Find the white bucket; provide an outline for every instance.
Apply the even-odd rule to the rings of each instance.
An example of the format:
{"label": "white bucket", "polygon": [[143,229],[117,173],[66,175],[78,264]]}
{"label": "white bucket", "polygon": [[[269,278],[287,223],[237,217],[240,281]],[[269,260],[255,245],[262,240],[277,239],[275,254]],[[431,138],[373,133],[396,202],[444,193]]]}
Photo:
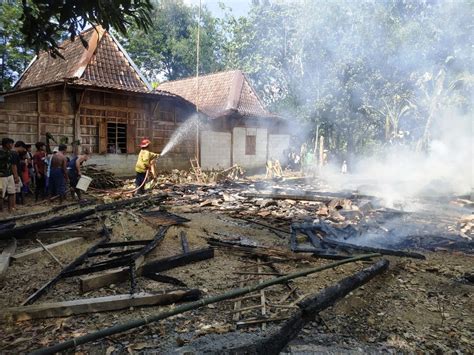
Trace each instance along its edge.
{"label": "white bucket", "polygon": [[76,188],[81,190],[83,191],[87,191],[88,188],[92,180],[93,179],[87,176],[81,175],[81,176],[76,186]]}

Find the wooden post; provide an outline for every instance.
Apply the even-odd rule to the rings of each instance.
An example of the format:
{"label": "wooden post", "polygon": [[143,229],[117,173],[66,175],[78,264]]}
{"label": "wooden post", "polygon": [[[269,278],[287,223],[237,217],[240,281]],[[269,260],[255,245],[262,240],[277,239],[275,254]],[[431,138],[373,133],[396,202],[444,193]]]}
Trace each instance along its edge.
{"label": "wooden post", "polygon": [[36,91],[37,95],[36,94],[37,98],[37,140],[38,142],[41,141],[41,115],[40,96],[40,90],[38,90]]}
{"label": "wooden post", "polygon": [[[73,140],[76,141],[80,141],[81,137],[81,132],[80,113],[81,105],[82,105],[85,94],[87,90],[83,90],[81,94],[80,100],[78,105],[73,109],[75,109],[74,116],[74,126],[73,133],[74,131],[74,136]],[[74,143],[73,148],[73,153],[74,155],[78,155],[79,151],[78,150],[78,145]],[[75,93],[72,94],[75,95]]]}

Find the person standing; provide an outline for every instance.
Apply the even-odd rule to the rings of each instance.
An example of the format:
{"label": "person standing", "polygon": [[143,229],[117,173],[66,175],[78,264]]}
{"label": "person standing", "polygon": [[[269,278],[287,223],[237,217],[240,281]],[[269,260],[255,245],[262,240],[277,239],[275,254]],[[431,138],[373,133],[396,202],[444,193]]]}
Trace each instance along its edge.
{"label": "person standing", "polygon": [[74,157],[70,160],[67,167],[68,171],[69,178],[72,198],[74,199],[75,193],[80,201],[81,199],[81,189],[75,188],[81,176],[81,168],[82,164],[90,158],[90,152],[86,149],[82,150],[82,154]]}
{"label": "person standing", "polygon": [[33,157],[33,162],[35,174],[35,201],[37,201],[40,194],[43,198],[45,197],[46,177],[46,166],[45,162],[46,156],[46,144],[42,142],[38,142],[34,145],[36,146],[36,151]]}
{"label": "person standing", "polygon": [[154,159],[158,158],[160,156],[158,153],[154,153],[149,150],[149,146],[151,143],[151,141],[147,139],[142,139],[140,146],[141,150],[138,156],[138,159],[135,167],[136,177],[135,184],[137,189],[137,194],[143,194],[145,191],[145,184],[146,172],[150,169]]}
{"label": "person standing", "polygon": [[26,157],[27,161],[28,171],[30,182],[27,193],[32,193],[32,189],[34,189],[35,185],[35,175],[33,161],[33,155],[31,151],[31,144],[26,144]]}
{"label": "person standing", "polygon": [[49,189],[51,197],[59,196],[60,202],[61,204],[65,198],[66,192],[66,183],[69,179],[67,171],[67,160],[65,154],[67,146],[61,143],[58,148],[58,152],[52,156],[50,164]]}
{"label": "person standing", "polygon": [[16,207],[16,203],[22,203],[22,187],[23,185],[20,177],[21,175],[21,165],[20,167],[21,160],[20,156],[26,152],[26,144],[22,141],[18,141],[14,143],[14,148],[11,152],[11,157],[12,167],[15,183],[15,190],[16,194],[15,203],[15,209]]}
{"label": "person standing", "polygon": [[3,210],[3,202],[6,195],[8,195],[8,209],[9,213],[13,213],[15,208],[15,183],[11,161],[11,153],[13,146],[14,141],[9,138],[2,138],[2,146],[0,149],[0,189],[1,193],[0,210],[4,211]]}

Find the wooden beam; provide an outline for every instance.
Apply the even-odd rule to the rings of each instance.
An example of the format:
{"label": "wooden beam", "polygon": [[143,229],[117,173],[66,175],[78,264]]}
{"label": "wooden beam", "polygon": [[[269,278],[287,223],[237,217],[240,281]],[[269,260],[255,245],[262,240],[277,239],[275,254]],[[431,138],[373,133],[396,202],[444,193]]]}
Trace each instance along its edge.
{"label": "wooden beam", "polygon": [[[29,258],[38,254],[44,251],[45,250],[41,247],[37,248],[36,248],[28,250],[24,252],[13,255],[12,258],[15,261],[21,261],[27,258]],[[51,250],[64,245],[82,241],[85,239],[81,237],[75,237],[77,238],[72,238],[46,245],[44,246],[49,250]]]}
{"label": "wooden beam", "polygon": [[[211,247],[204,249],[196,250],[188,253],[152,261],[146,263],[137,269],[136,274],[137,276],[157,273],[168,270],[194,262],[210,259],[214,257],[214,251]],[[124,267],[104,273],[105,274],[88,276],[80,278],[80,291],[83,293],[87,292],[114,284],[125,282],[129,276],[129,269]]]}
{"label": "wooden beam", "polygon": [[6,247],[0,255],[0,280],[4,275],[6,271],[10,264],[11,256],[15,253],[17,245],[16,241],[17,240],[13,238],[12,242]]}
{"label": "wooden beam", "polygon": [[148,293],[125,294],[93,298],[82,299],[62,302],[47,303],[20,307],[16,307],[4,309],[1,314],[1,318],[5,320],[16,321],[23,321],[33,319],[59,317],[64,317],[81,314],[110,311],[124,309],[131,307],[167,305],[178,302],[185,301],[193,301],[199,299],[201,292],[195,288],[190,290],[176,290],[165,293],[152,294]]}

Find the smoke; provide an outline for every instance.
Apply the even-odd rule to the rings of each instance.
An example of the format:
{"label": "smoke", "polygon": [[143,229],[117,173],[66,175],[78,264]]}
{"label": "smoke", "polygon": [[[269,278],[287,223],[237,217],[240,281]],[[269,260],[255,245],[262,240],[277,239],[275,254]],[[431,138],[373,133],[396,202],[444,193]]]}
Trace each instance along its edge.
{"label": "smoke", "polygon": [[470,194],[474,185],[473,162],[473,138],[472,116],[464,115],[454,110],[442,112],[433,129],[437,136],[431,141],[429,152],[417,152],[412,145],[401,145],[386,147],[380,154],[360,157],[349,168],[352,174],[344,175],[340,174],[340,167],[335,165],[329,166],[323,173],[323,177],[333,189],[353,189],[365,194],[381,197],[387,207],[396,207],[402,204],[407,208],[407,199],[411,199],[423,197],[437,197],[449,195],[457,195]]}
{"label": "smoke", "polygon": [[[325,136],[325,149],[329,149],[329,165],[323,170],[323,176],[334,189],[354,189],[384,198],[388,206],[395,206],[397,202],[422,196],[434,196],[470,193],[473,184],[472,71],[473,66],[472,45],[472,1],[439,1],[421,2],[393,1],[315,1],[273,1],[272,8],[278,15],[268,22],[263,21],[254,29],[262,38],[257,41],[263,48],[252,48],[256,56],[266,57],[264,51],[282,57],[282,65],[268,65],[253,75],[254,81],[272,83],[264,92],[265,102],[274,103],[274,109],[291,122],[296,117],[312,126],[303,139],[308,140],[308,134],[314,137],[315,127],[319,124],[321,134]],[[348,161],[350,174],[343,176],[340,172],[343,159]],[[265,38],[267,32],[280,39]],[[261,7],[260,15],[270,8]]]}

